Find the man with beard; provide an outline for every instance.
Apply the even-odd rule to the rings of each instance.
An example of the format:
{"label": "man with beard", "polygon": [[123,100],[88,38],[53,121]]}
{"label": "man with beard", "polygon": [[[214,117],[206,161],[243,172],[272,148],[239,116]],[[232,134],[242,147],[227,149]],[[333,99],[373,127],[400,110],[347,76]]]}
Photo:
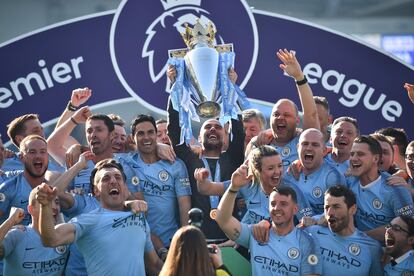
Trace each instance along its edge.
{"label": "man with beard", "polygon": [[356,226],[363,231],[369,231],[367,234],[379,241],[383,241],[385,230],[384,226],[397,216],[402,215],[413,216],[413,201],[411,195],[408,190],[400,186],[392,186],[387,184],[387,180],[384,176],[379,174],[382,151],[380,144],[373,138],[369,136],[359,136],[354,141],[351,152],[350,165],[352,176],[347,178],[347,185],[356,195],[358,208],[355,217]]}
{"label": "man with beard", "polygon": [[[300,131],[297,127],[300,119],[297,107],[294,102],[288,99],[280,99],[274,104],[270,120],[271,130],[267,130],[262,132],[257,136],[251,139],[250,143],[246,149],[246,157],[252,146],[258,147],[264,145],[272,145],[281,154],[285,171],[293,161],[298,160],[297,144],[299,139]],[[317,110],[312,91],[305,77],[297,60],[294,52],[285,49],[277,51],[277,57],[283,62],[279,66],[288,75],[295,79],[303,112],[303,129],[312,128],[320,129]]]}
{"label": "man with beard", "polygon": [[91,115],[90,111],[88,107],[83,107],[75,112],[72,117],[65,122],[50,135],[48,139],[49,147],[49,152],[54,158],[60,162],[64,162],[66,155],[66,149],[61,141],[64,141],[78,124],[85,123],[85,133],[88,146],[94,155],[94,159],[88,162],[88,168],[79,172],[69,187],[69,189],[82,194],[87,194],[91,192],[90,174],[95,164],[100,161],[107,158],[114,158],[123,165],[127,178],[128,187],[133,187],[133,179],[136,175],[135,170],[129,164],[129,160],[127,154],[121,154],[113,155],[112,138],[114,135],[114,123],[107,115],[99,114]]}
{"label": "man with beard", "polygon": [[395,218],[386,226],[385,241],[385,253],[391,257],[391,260],[384,268],[385,275],[395,276],[404,275],[414,275],[414,218],[407,216],[400,216]]}
{"label": "man with beard", "polygon": [[408,145],[406,151],[405,158],[407,174],[408,174],[408,178],[407,182],[408,184],[408,188],[410,191],[413,198],[414,198],[414,141],[411,141]]}
{"label": "man with beard", "polygon": [[[12,227],[19,224],[24,217],[24,210],[20,208],[16,208],[9,217],[0,227],[0,259],[4,259],[4,275],[45,275],[58,276],[63,274],[65,267],[69,251],[67,245],[59,246],[55,248],[48,248],[43,246],[39,232],[39,223],[40,205],[35,198],[37,190],[33,189],[30,194],[29,198],[28,211],[32,219],[32,224],[28,226],[22,226]],[[60,208],[58,199],[56,198],[51,203],[54,225],[58,223],[60,215]]]}
{"label": "man with beard", "polygon": [[289,187],[283,187],[275,188],[273,192],[269,195],[269,209],[270,217],[272,222],[269,237],[269,242],[265,244],[257,242],[253,237],[250,225],[242,223],[234,217],[231,214],[238,191],[247,181],[251,180],[252,176],[248,176],[248,166],[242,165],[233,173],[230,186],[223,196],[218,207],[217,222],[229,238],[249,249],[251,256],[252,275],[322,275],[322,269],[319,255],[316,249],[316,245],[310,235],[304,231],[295,227],[293,218],[298,210],[297,200],[295,191]]}
{"label": "man with beard", "polygon": [[125,202],[129,195],[128,189],[125,182],[126,178],[121,165],[112,159],[106,159],[97,163],[91,174],[94,195],[99,199],[100,207],[90,212],[74,218],[68,223],[59,224],[55,227],[53,223],[51,203],[58,193],[57,189],[44,184],[38,187],[36,198],[40,204],[40,230],[42,241],[45,246],[54,247],[75,242],[85,259],[88,275],[145,275],[146,271],[150,275],[158,275],[162,265],[162,261],[158,257],[155,252],[150,239],[150,231],[143,212],[135,213],[126,210]]}
{"label": "man with beard", "polygon": [[326,152],[325,140],[323,134],[319,130],[311,128],[306,130],[301,133],[298,144],[299,159],[301,164],[301,167],[298,180],[295,179],[293,175],[289,174],[284,178],[290,182],[294,182],[302,190],[305,197],[309,202],[313,210],[314,214],[323,214],[323,195],[328,188],[337,184],[345,184],[345,178],[336,168],[325,162],[323,157]]}
{"label": "man with beard", "polygon": [[[28,205],[29,195],[32,189],[46,181],[45,175],[48,167],[48,148],[46,140],[42,137],[37,135],[29,135],[20,142],[20,153],[19,157],[24,167],[24,171],[16,177],[12,178],[0,185],[0,223],[2,223],[6,220],[12,206],[26,210]],[[22,224],[27,225],[31,222],[31,217],[27,213],[22,221]],[[48,178],[57,175],[55,174],[49,173]]]}
{"label": "man with beard", "polygon": [[217,182],[221,182],[230,179],[232,172],[236,170],[244,161],[244,131],[241,116],[236,120],[232,120],[232,139],[226,152],[222,152],[224,129],[218,120],[214,119],[209,119],[203,123],[200,132],[200,137],[202,149],[202,154],[201,158],[191,150],[190,146],[183,144],[180,145],[180,139],[179,114],[173,107],[170,98],[168,108],[168,134],[178,158],[184,161],[189,175],[192,193],[191,200],[191,206],[202,209],[204,215],[203,220],[202,231],[208,239],[226,239],[226,237],[220,229],[214,219],[219,200],[219,196],[206,196],[199,193],[197,189],[197,183],[194,177],[194,171],[198,168],[207,168],[212,181]]}
{"label": "man with beard", "polygon": [[353,141],[359,134],[359,129],[358,125],[357,120],[351,117],[340,117],[335,119],[332,125],[331,132],[330,141],[332,145],[332,149],[330,153],[326,155],[325,160],[329,163],[334,166],[343,174],[348,170],[349,166],[349,159]]}
{"label": "man with beard", "polygon": [[329,188],[325,193],[324,203],[325,217],[328,224],[328,228],[323,226],[316,225],[305,228],[309,232],[317,239],[320,248],[320,252],[324,275],[348,276],[351,275],[370,275],[375,276],[383,274],[380,260],[382,255],[382,250],[379,243],[365,234],[354,226],[354,215],[357,209],[356,200],[354,193],[346,187],[341,185],[337,185]]}

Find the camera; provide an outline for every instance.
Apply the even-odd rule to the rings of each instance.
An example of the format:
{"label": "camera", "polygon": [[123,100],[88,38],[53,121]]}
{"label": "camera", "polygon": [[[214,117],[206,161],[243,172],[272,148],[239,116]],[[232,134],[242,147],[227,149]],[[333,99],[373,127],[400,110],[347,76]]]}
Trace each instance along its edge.
{"label": "camera", "polygon": [[207,245],[208,252],[211,254],[216,254],[217,252],[216,248],[211,245]]}

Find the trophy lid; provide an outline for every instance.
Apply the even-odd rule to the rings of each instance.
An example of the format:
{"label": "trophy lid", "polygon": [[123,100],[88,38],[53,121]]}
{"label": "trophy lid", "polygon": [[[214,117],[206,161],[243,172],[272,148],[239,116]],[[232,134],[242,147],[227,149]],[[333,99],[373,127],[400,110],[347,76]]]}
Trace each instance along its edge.
{"label": "trophy lid", "polygon": [[200,23],[200,19],[197,19],[196,23],[193,28],[190,28],[186,22],[185,27],[185,32],[181,34],[184,41],[188,48],[192,49],[197,45],[203,46],[214,47],[213,42],[214,44],[216,30],[214,29],[213,24],[209,21],[206,28]]}

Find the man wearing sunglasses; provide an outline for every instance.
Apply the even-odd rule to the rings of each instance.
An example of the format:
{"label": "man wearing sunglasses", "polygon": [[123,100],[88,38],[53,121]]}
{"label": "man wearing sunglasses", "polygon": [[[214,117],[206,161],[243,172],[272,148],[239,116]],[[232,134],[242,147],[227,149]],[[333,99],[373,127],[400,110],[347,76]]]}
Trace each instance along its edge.
{"label": "man wearing sunglasses", "polygon": [[385,253],[391,256],[391,260],[384,268],[385,275],[414,275],[414,218],[407,216],[398,216],[391,221],[386,227],[385,240]]}

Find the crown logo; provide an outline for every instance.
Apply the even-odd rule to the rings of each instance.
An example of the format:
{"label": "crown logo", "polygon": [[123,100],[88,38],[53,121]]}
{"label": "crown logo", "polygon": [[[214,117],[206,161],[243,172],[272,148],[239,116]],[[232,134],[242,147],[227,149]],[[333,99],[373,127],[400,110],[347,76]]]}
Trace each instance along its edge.
{"label": "crown logo", "polygon": [[193,49],[195,45],[199,44],[201,45],[205,45],[209,47],[213,47],[213,45],[215,38],[216,31],[213,26],[213,24],[209,21],[206,28],[201,24],[199,19],[197,19],[196,23],[192,29],[191,29],[186,22],[185,27],[185,32],[181,34],[184,41],[188,48]]}
{"label": "crown logo", "polygon": [[200,6],[201,4],[201,0],[161,0],[161,4],[163,5],[165,11],[166,10],[167,10],[177,6],[187,5],[191,5]]}

